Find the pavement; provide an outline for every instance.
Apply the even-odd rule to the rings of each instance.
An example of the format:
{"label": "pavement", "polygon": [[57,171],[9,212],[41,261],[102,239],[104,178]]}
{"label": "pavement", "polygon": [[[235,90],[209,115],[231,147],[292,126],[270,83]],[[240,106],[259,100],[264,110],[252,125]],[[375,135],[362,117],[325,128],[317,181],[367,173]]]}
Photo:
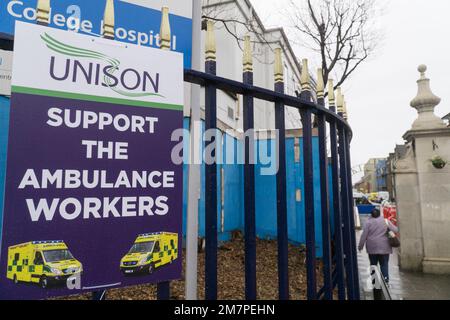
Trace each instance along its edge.
{"label": "pavement", "polygon": [[[450,275],[445,276],[406,272],[400,270],[398,260],[398,250],[394,249],[393,255],[391,255],[389,264],[390,282],[390,292],[393,300],[450,300]],[[373,300],[372,290],[368,288],[367,281],[369,277],[370,264],[365,248],[362,252],[358,252],[358,263],[360,280],[361,294],[361,299],[369,300]],[[361,216],[361,223],[363,227],[368,217],[366,216]],[[358,241],[363,231],[357,231],[357,239]]]}

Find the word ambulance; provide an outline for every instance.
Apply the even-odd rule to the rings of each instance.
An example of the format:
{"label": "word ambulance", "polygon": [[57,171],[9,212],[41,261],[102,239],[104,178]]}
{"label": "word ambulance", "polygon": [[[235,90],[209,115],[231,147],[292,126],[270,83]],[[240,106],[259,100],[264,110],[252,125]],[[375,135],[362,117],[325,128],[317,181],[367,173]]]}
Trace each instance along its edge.
{"label": "word ambulance", "polygon": [[[141,197],[106,197],[102,198],[88,197],[81,199],[74,198],[58,199],[25,199],[32,222],[38,222],[41,218],[52,222],[57,211],[64,220],[73,220],[80,217],[84,219],[118,217],[164,216],[169,212],[168,197],[161,195],[156,197],[145,196]],[[174,172],[167,171],[163,172],[155,171],[134,171],[129,175],[126,171],[122,171],[112,180],[108,180],[106,170],[56,170],[52,171],[45,169],[37,173],[32,169],[28,169],[25,174],[18,188],[20,190],[31,189],[76,189],[81,188],[88,189],[116,189],[120,188],[133,189],[141,188],[146,189],[171,189],[175,187],[174,180]]]}

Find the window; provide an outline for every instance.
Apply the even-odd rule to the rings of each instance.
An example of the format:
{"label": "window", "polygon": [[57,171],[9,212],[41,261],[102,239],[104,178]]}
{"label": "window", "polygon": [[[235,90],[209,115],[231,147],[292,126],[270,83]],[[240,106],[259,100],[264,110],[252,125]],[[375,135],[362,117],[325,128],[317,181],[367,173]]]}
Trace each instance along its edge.
{"label": "window", "polygon": [[61,261],[72,260],[73,258],[72,254],[66,249],[61,249],[59,250],[45,250],[43,253],[44,257],[47,262],[54,262]]}
{"label": "window", "polygon": [[44,261],[41,253],[40,252],[36,252],[34,262],[35,265],[43,265],[44,263]]}
{"label": "window", "polygon": [[233,120],[234,120],[234,112],[233,108],[232,108],[228,106],[227,109],[228,118],[229,118]]}
{"label": "window", "polygon": [[17,261],[18,261],[20,257],[19,253],[16,253],[14,256],[14,260]]}
{"label": "window", "polygon": [[156,253],[160,252],[160,243],[158,240],[155,244],[153,252]]}
{"label": "window", "polygon": [[152,250],[154,243],[153,241],[151,241],[147,242],[135,243],[130,250],[129,253],[143,253],[152,252]]}

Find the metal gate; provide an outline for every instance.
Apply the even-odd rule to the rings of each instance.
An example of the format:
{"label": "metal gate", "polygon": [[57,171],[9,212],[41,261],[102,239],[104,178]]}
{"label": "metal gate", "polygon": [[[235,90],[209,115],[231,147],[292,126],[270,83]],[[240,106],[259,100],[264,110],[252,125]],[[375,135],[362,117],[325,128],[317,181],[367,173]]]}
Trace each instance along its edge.
{"label": "metal gate", "polygon": [[[246,39],[243,68],[243,83],[216,76],[216,58],[213,24],[209,21],[207,29],[205,73],[193,70],[185,70],[185,81],[205,87],[205,130],[217,128],[217,106],[216,91],[221,90],[243,96],[244,114],[243,122],[245,131],[254,129],[254,98],[273,102],[275,110],[275,126],[279,133],[277,163],[278,161],[277,186],[277,223],[279,298],[285,300],[289,298],[287,216],[286,196],[285,121],[285,106],[297,108],[301,114],[303,129],[303,139],[306,234],[307,299],[332,299],[335,288],[339,299],[359,299],[359,280],[357,268],[353,207],[350,154],[349,150],[352,131],[345,119],[346,113],[344,103],[339,88],[336,102],[332,80],[329,84],[328,97],[328,108],[325,107],[324,86],[320,70],[317,82],[316,91],[317,103],[314,103],[308,68],[305,60],[302,75],[302,91],[300,98],[284,95],[283,69],[281,59],[281,49],[276,49],[274,70],[275,80],[273,91],[253,86],[253,70],[249,38]],[[245,295],[248,300],[256,300],[256,266],[255,197],[255,169],[250,158],[253,146],[251,141],[245,141],[244,190],[245,232]],[[206,219],[205,297],[209,300],[217,299],[217,223],[217,176],[216,163],[205,166]],[[313,182],[313,157],[312,142],[313,114],[319,135],[321,206],[324,274],[316,275],[315,229]],[[331,148],[332,188],[329,188],[327,169],[328,161],[327,134],[329,135]],[[323,277],[324,287],[317,290],[317,276]],[[205,143],[205,147],[215,148],[215,141]],[[331,224],[330,211],[334,213],[334,225]],[[331,195],[333,210],[328,205]]]}

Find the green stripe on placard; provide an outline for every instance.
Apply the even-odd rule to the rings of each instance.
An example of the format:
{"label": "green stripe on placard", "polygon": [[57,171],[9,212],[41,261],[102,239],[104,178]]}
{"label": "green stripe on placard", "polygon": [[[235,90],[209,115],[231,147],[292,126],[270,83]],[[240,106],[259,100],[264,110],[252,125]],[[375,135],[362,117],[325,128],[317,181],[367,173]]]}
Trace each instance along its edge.
{"label": "green stripe on placard", "polygon": [[169,104],[132,100],[116,98],[104,97],[92,95],[73,93],[40,89],[31,88],[19,86],[12,86],[12,93],[18,93],[35,95],[52,97],[68,99],[97,102],[113,104],[129,105],[130,106],[144,107],[162,109],[179,111],[183,111],[183,105]]}

